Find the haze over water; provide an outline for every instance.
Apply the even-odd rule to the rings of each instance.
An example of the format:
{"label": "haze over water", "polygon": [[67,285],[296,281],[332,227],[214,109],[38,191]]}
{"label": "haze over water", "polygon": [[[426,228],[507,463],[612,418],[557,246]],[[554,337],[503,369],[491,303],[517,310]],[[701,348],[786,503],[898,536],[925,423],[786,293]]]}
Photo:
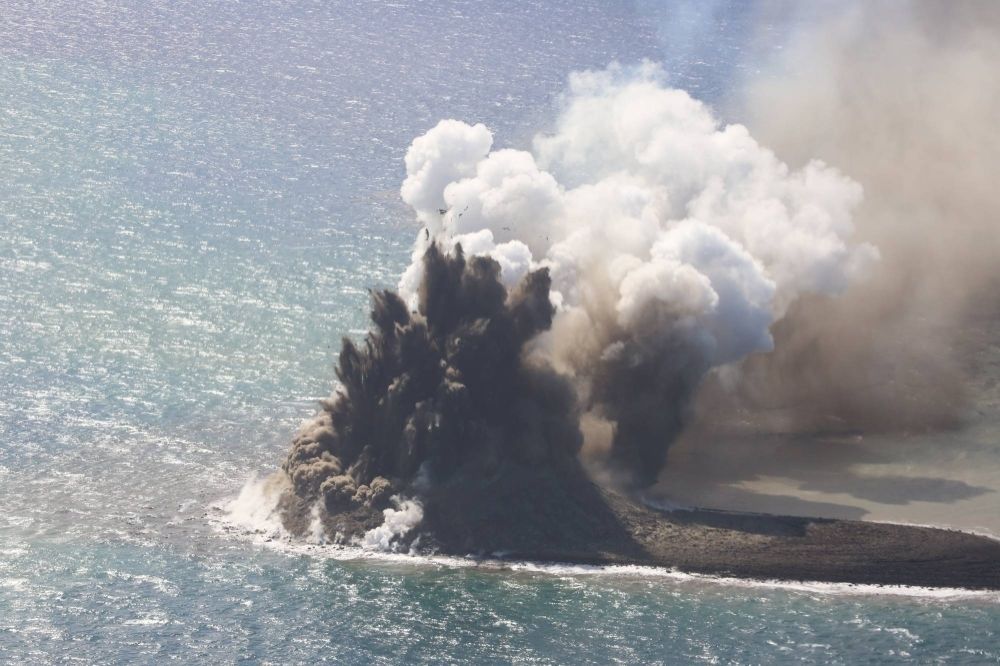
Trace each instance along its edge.
{"label": "haze over water", "polygon": [[794,658],[821,663],[884,659],[978,663],[998,660],[1000,608],[995,597],[921,598],[728,585],[626,572],[461,567],[448,562],[325,558],[312,551],[274,549],[225,526],[221,509],[252,475],[276,468],[297,425],[329,391],[340,334],[364,331],[368,286],[392,286],[405,266],[416,227],[398,196],[407,145],[443,117],[488,124],[501,146],[523,146],[546,122],[570,71],[649,59],[663,63],[674,84],[719,105],[741,73],[756,70],[760,54],[779,47],[787,24],[749,31],[741,3],[717,4],[715,26],[706,35],[698,12],[682,5],[399,2],[376,6],[315,2],[13,2],[0,10],[0,476],[0,662],[154,662],[172,654],[187,662],[339,660],[349,662],[480,661],[575,662],[771,661]]}

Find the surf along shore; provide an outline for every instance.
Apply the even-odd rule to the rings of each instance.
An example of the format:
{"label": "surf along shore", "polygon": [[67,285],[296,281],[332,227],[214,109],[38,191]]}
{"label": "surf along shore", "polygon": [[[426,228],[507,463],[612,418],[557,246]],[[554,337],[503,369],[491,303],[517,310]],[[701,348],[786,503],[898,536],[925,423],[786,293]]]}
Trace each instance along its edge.
{"label": "surf along shore", "polygon": [[[660,510],[588,481],[560,483],[543,473],[529,483],[523,477],[512,483],[506,474],[481,485],[453,484],[422,495],[423,521],[396,543],[399,550],[448,555],[586,565],[638,565],[670,568],[687,573],[751,579],[983,590],[1000,590],[1000,540],[948,529],[848,520],[784,516],[701,509]],[[325,533],[343,542],[358,538],[383,522],[382,510],[360,509],[320,515]],[[307,534],[310,529],[305,508],[284,505],[284,523],[292,534]]]}

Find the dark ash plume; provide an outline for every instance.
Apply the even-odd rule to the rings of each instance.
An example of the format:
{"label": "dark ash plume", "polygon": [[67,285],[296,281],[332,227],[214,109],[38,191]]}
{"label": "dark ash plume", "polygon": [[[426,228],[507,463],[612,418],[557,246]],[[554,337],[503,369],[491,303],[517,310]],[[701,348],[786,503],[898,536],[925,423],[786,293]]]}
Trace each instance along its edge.
{"label": "dark ash plume", "polygon": [[340,386],[332,398],[322,403],[322,412],[296,436],[283,468],[293,484],[296,500],[299,512],[320,500],[327,514],[384,508],[394,493],[417,491],[421,485],[446,485],[460,479],[490,479],[510,466],[556,469],[573,467],[582,440],[575,394],[569,383],[550,368],[527,360],[522,353],[525,343],[552,325],[553,308],[549,300],[550,279],[546,268],[529,273],[509,293],[500,281],[500,266],[493,258],[478,256],[466,258],[459,244],[449,256],[433,243],[423,257],[424,278],[420,287],[418,312],[412,314],[398,295],[389,290],[372,293],[372,329],[360,346],[345,337],[337,369]]}
{"label": "dark ash plume", "polygon": [[602,358],[593,380],[592,397],[592,410],[614,425],[607,460],[598,462],[608,465],[615,474],[615,482],[629,486],[644,487],[654,484],[665,463],[669,449],[688,421],[688,413],[694,396],[710,365],[706,353],[694,342],[679,334],[657,342],[654,348],[645,348],[634,342],[622,346],[614,358]]}

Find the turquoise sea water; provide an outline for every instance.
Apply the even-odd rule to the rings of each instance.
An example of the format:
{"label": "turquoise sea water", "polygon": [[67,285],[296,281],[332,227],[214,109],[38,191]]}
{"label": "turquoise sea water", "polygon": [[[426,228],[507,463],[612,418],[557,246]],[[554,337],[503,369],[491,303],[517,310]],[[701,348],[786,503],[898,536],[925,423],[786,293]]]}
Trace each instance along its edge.
{"label": "turquoise sea water", "polygon": [[798,659],[820,663],[892,660],[986,664],[1000,659],[1000,604],[994,596],[931,597],[740,585],[625,571],[483,567],[452,562],[329,558],[321,550],[280,549],[223,526],[220,510],[252,475],[276,468],[297,425],[329,391],[339,336],[364,329],[367,286],[395,284],[416,229],[397,194],[408,142],[445,116],[487,123],[501,145],[523,146],[545,123],[570,71],[647,58],[663,62],[677,84],[716,104],[765,49],[779,46],[785,24],[748,28],[744,3],[713,3],[710,11],[676,3],[399,2],[373,5],[288,0],[262,3],[8,0],[0,11],[0,663],[211,662],[498,662],[579,663],[696,661],[758,663]]}

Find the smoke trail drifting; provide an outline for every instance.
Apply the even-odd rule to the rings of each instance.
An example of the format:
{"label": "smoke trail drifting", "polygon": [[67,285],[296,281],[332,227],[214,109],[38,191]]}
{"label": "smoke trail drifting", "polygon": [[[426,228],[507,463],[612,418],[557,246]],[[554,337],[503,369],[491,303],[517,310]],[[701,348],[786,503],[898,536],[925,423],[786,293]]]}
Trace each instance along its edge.
{"label": "smoke trail drifting", "polygon": [[[996,173],[1000,172],[1000,77],[1000,7],[997,3],[913,1],[888,3],[852,2],[829,6],[824,20],[807,22],[780,57],[744,86],[740,113],[760,137],[791,163],[803,163],[817,155],[846,170],[865,187],[865,201],[854,214],[860,237],[878,246],[883,258],[864,284],[835,300],[810,298],[799,303],[774,331],[779,341],[774,354],[756,356],[744,368],[731,401],[784,429],[846,428],[909,432],[958,424],[966,415],[969,370],[967,331],[995,316],[1000,242],[1000,201],[995,192]],[[715,394],[706,408],[716,414],[725,401]]]}

